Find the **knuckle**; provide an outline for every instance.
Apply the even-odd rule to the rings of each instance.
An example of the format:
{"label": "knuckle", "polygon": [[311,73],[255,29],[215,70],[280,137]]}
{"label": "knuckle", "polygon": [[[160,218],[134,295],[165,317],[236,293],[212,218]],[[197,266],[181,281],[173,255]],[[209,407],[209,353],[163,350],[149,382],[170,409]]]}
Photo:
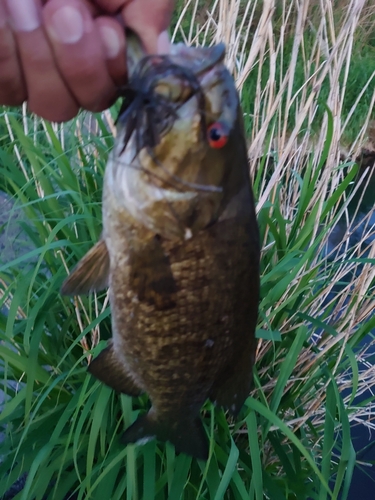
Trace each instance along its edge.
{"label": "knuckle", "polygon": [[106,108],[109,101],[112,101],[116,91],[115,87],[112,81],[104,75],[97,72],[96,69],[87,68],[87,71],[85,70],[68,82],[70,88],[73,94],[75,95],[81,106],[90,111],[95,112],[101,111]]}
{"label": "knuckle", "polygon": [[39,73],[43,74],[50,71],[51,63],[51,59],[48,55],[38,51],[31,51],[27,55],[27,62],[24,64],[35,73]]}
{"label": "knuckle", "polygon": [[27,94],[22,81],[15,75],[4,73],[1,72],[1,65],[0,68],[0,104],[4,105],[13,106],[17,106],[22,104],[27,98]]}
{"label": "knuckle", "polygon": [[77,81],[82,82],[92,82],[99,79],[100,75],[98,75],[98,71],[97,66],[94,62],[89,59],[84,59],[78,62],[75,66],[74,71],[72,71],[71,78]]}
{"label": "knuckle", "polygon": [[0,33],[0,64],[5,65],[11,63],[17,56],[15,50],[15,46],[12,39],[10,38],[9,33],[4,34],[2,31]]}
{"label": "knuckle", "polygon": [[28,106],[30,111],[47,120],[61,123],[69,120],[73,118],[78,113],[78,108],[70,103],[61,102],[61,100],[56,99],[56,95],[54,99],[42,99],[41,96],[36,95],[29,99]]}
{"label": "knuckle", "polygon": [[80,103],[82,107],[92,112],[100,112],[110,107],[115,101],[117,96],[115,92],[102,91],[98,92],[92,94],[90,100],[85,102],[81,101]]}
{"label": "knuckle", "polygon": [[19,94],[19,96],[15,96],[7,94],[3,94],[3,90],[0,93],[0,105],[7,106],[19,106],[23,104],[26,100],[26,95],[22,96],[24,97],[18,97],[22,94]]}
{"label": "knuckle", "polygon": [[0,68],[5,67],[13,63],[13,58],[10,52],[4,50],[3,52],[1,49],[1,43],[0,45]]}

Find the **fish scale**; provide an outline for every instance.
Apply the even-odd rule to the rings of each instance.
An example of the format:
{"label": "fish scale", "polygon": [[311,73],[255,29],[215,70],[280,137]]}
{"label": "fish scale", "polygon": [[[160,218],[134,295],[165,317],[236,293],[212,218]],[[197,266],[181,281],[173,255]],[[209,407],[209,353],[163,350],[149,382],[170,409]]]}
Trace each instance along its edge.
{"label": "fish scale", "polygon": [[[248,168],[241,109],[233,80],[223,64],[224,47],[192,48],[173,45],[170,56],[141,61],[130,82],[134,105],[129,100],[121,111],[116,142],[106,168],[103,196],[103,238],[82,260],[63,285],[63,293],[72,294],[98,290],[109,284],[112,319],[112,341],[90,364],[89,372],[116,391],[135,396],[145,391],[153,404],[148,413],[139,417],[124,433],[123,443],[144,442],[152,438],[172,442],[177,450],[205,460],[208,455],[208,440],[200,418],[200,408],[208,398],[237,415],[250,391],[256,347],[255,331],[259,297],[259,238]],[[162,109],[168,124],[167,128],[161,118],[149,114]],[[142,84],[146,85],[147,98],[142,96]],[[214,130],[208,139],[201,134]],[[143,119],[136,120],[137,111]],[[218,147],[211,142],[218,139]],[[157,127],[147,131],[144,127]]]}

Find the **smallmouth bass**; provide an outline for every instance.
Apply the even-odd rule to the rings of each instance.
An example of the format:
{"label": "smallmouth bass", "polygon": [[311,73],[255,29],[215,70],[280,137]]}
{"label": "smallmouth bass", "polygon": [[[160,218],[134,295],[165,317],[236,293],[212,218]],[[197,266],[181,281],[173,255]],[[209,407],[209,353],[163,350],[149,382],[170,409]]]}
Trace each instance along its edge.
{"label": "smallmouth bass", "polygon": [[233,80],[223,62],[226,48],[221,44],[210,48],[188,47],[180,44],[172,46],[169,56],[145,56],[133,69],[117,124],[118,134],[106,168],[103,193],[103,237],[79,263],[62,287],[62,294],[76,295],[109,287],[113,336],[108,346],[89,365],[89,372],[116,391],[135,396],[147,392],[153,406],[124,432],[123,443],[128,444],[153,438],[174,443],[177,452],[183,452],[200,459],[208,458],[208,441],[200,416],[201,405],[208,399],[237,415],[250,391],[256,347],[255,331],[259,297],[259,236],[249,172],[241,109]]}

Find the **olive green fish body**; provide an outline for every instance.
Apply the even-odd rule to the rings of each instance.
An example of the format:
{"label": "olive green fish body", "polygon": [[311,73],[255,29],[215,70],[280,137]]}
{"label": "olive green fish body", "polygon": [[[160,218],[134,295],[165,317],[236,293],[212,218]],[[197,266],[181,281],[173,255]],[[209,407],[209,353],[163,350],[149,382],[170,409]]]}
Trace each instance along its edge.
{"label": "olive green fish body", "polygon": [[[180,405],[182,413],[191,403],[200,407],[215,388],[213,382],[229,374],[239,361],[242,352],[247,349],[254,350],[255,341],[250,333],[254,328],[256,314],[249,305],[248,301],[252,294],[257,293],[257,258],[251,238],[251,221],[244,216],[241,220],[230,218],[221,220],[185,242],[168,241],[150,232],[142,235],[142,245],[133,243],[132,238],[137,238],[137,231],[124,232],[124,238],[119,238],[127,255],[125,263],[122,257],[113,256],[109,249],[111,264],[110,281],[114,350],[119,352],[139,388],[148,392],[155,407],[175,410]],[[248,388],[246,377],[250,377],[253,354],[249,358],[243,382]],[[244,400],[236,401],[234,396],[227,406],[241,406]],[[107,247],[111,249],[111,237],[106,238]],[[248,264],[252,256],[254,264]]]}
{"label": "olive green fish body", "polygon": [[[202,57],[202,49],[179,48],[181,57],[185,54],[188,67],[197,78],[190,86],[190,77],[173,66],[147,69],[156,73],[154,88],[173,103],[173,120],[165,130],[165,120],[155,132],[161,136],[150,146],[153,138],[137,137],[136,133],[127,134],[126,124],[119,124],[119,134],[106,171],[103,198],[103,240],[81,262],[62,288],[65,293],[83,292],[109,284],[113,334],[111,344],[90,364],[89,371],[117,391],[132,395],[147,392],[153,404],[150,412],[136,421],[124,434],[124,443],[134,442],[154,437],[174,443],[177,450],[207,459],[207,439],[199,417],[200,408],[207,398],[237,414],[249,392],[256,347],[255,332],[259,292],[259,242],[253,197],[249,179],[245,141],[238,99],[232,80],[217,54],[219,49],[207,49],[207,62]],[[205,135],[213,124],[221,123],[226,134],[225,143],[220,149],[209,145]],[[98,262],[108,277],[85,280],[83,270],[92,268]],[[195,87],[198,81],[201,94]]]}

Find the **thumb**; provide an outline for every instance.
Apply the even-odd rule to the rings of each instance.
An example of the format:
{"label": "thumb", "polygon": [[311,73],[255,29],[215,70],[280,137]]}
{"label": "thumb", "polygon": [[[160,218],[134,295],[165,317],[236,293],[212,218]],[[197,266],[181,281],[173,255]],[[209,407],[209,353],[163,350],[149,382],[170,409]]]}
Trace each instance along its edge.
{"label": "thumb", "polygon": [[159,38],[160,36],[160,49],[164,52],[170,48],[167,42],[167,35],[162,33],[168,28],[174,5],[174,0],[133,0],[126,4],[122,10],[122,15],[125,25],[135,31],[141,40],[145,50],[150,54],[158,53],[159,49]]}
{"label": "thumb", "polygon": [[163,54],[168,54],[170,51],[170,46],[171,44],[169,35],[167,31],[163,31],[158,37],[157,42],[157,53],[162,55]]}

